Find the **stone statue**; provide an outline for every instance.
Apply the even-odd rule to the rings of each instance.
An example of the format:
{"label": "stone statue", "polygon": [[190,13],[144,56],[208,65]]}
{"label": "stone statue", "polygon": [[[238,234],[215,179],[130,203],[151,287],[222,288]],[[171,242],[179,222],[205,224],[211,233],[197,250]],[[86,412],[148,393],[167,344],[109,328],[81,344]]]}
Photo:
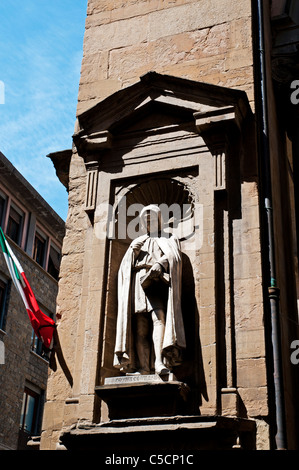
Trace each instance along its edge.
{"label": "stone statue", "polygon": [[135,239],[130,245],[120,265],[118,276],[118,310],[114,362],[114,366],[126,372],[138,374],[145,374],[156,373],[160,375],[168,374],[173,366],[179,365],[182,360],[182,351],[185,347],[185,335],[181,307],[181,287],[182,265],[179,241],[175,236],[167,234],[167,237],[161,236],[162,224],[161,210],[155,205],[150,205],[143,208],[140,214],[141,224],[145,229],[147,233]]}

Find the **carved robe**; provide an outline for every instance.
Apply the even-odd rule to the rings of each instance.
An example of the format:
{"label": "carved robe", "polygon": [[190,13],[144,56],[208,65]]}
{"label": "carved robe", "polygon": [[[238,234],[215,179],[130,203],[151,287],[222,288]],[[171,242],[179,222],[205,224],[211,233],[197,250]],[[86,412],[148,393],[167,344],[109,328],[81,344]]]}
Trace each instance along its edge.
{"label": "carved robe", "polygon": [[[166,321],[164,338],[162,352],[166,364],[170,367],[177,365],[181,362],[181,351],[186,347],[184,327],[181,306],[181,287],[182,265],[180,247],[178,239],[173,236],[167,237],[157,237],[151,238],[150,242],[157,243],[162,255],[160,260],[161,264],[167,262],[170,280],[167,299],[166,310]],[[132,294],[136,295],[132,290],[133,271],[135,267],[135,257],[133,246],[136,242],[142,242],[143,245],[149,243],[149,235],[146,234],[138,238],[131,243],[121,263],[118,274],[118,310],[115,347],[114,366],[118,368],[125,368],[131,365],[133,355],[132,315],[136,312],[132,312]]]}

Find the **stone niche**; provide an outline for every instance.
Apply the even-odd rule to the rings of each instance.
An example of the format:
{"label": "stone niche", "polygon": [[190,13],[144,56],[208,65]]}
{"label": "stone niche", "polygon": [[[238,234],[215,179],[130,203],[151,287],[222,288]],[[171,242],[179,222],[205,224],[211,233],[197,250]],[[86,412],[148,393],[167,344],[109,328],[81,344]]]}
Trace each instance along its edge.
{"label": "stone niche", "polygon": [[[188,442],[201,442],[202,448],[213,446],[213,439],[217,440],[219,448],[232,448],[240,438],[246,448],[254,446],[255,422],[242,416],[236,380],[236,340],[233,311],[233,220],[241,218],[242,208],[241,185],[247,179],[252,182],[255,176],[255,150],[247,137],[252,131],[252,115],[247,98],[244,92],[150,72],[141,78],[139,82],[112,95],[78,117],[78,129],[74,137],[75,145],[86,166],[86,192],[85,209],[89,217],[92,232],[91,253],[101,253],[92,262],[102,269],[102,288],[98,337],[97,367],[94,386],[94,423],[65,432],[60,439],[66,447],[94,448],[100,441],[106,448],[113,447],[113,437],[121,431],[129,447],[134,449],[134,440],[129,433],[148,432],[153,443],[155,431],[163,432],[183,427],[186,435],[182,444],[186,448]],[[182,309],[186,340],[182,363],[173,369],[166,380],[156,376],[128,377],[113,366],[113,361],[117,315],[117,274],[123,256],[131,240],[127,229],[135,219],[134,204],[141,204],[145,206],[152,203],[181,209],[169,212],[168,228],[180,237],[183,263],[182,290]],[[93,290],[89,289],[88,295],[92,303]],[[175,449],[179,442],[176,437],[172,442]]]}

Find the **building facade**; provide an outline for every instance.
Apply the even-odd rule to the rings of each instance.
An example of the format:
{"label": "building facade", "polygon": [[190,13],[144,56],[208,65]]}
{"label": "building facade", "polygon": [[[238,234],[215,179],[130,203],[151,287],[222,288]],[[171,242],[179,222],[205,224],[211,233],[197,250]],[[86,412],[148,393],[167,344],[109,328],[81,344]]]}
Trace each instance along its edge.
{"label": "building facade", "polygon": [[[40,436],[43,409],[47,382],[49,361],[42,348],[42,343],[34,333],[22,299],[12,283],[3,254],[0,260],[1,309],[0,314],[0,342],[1,346],[0,387],[1,416],[0,421],[0,450],[24,450],[30,437]],[[0,212],[1,226],[14,252],[22,266],[42,311],[54,319],[56,312],[56,301],[61,249],[64,232],[64,222],[1,153],[0,158]]]}
{"label": "building facade", "polygon": [[[296,1],[162,1],[155,0],[120,2],[89,0],[88,7],[73,150],[51,155],[58,175],[69,191],[69,209],[63,251],[58,307],[59,321],[58,332],[64,363],[50,374],[41,443],[41,449],[71,448],[112,450],[118,435],[122,432],[122,450],[136,451],[138,439],[143,436],[143,448],[150,451],[159,449],[186,450],[242,448],[251,449],[298,449],[298,366],[292,355],[298,338],[297,207],[297,104],[298,6]],[[147,407],[143,405],[149,397],[148,383],[135,385],[113,367],[118,302],[117,275],[121,260],[129,242],[126,229],[132,221],[134,204],[153,204],[189,206],[193,230],[181,239],[183,266],[182,306],[187,345],[182,365],[174,370],[175,379],[168,397],[177,406],[166,412],[163,399],[167,384],[155,383],[150,390],[158,402]],[[182,212],[172,227],[186,227],[187,219]],[[182,410],[178,403],[182,386],[188,393]]]}

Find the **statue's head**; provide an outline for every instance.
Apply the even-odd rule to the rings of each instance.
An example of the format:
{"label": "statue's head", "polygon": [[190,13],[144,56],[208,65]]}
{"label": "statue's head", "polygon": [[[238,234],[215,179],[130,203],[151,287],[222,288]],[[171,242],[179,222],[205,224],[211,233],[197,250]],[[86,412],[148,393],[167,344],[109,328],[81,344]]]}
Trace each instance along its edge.
{"label": "statue's head", "polygon": [[145,206],[140,213],[140,218],[141,224],[145,230],[155,236],[161,231],[162,227],[162,216],[160,208],[156,205],[154,204],[150,204],[152,205]]}

